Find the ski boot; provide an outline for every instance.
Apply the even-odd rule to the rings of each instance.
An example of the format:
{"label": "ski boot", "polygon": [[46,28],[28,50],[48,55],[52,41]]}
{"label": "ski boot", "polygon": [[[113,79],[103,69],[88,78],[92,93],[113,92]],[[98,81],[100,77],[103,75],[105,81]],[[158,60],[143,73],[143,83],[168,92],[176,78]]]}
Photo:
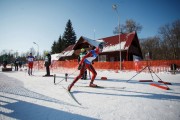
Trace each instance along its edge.
{"label": "ski boot", "polygon": [[28,73],[30,77],[30,70],[28,70]]}
{"label": "ski boot", "polygon": [[97,87],[97,85],[95,84],[92,83],[94,82],[90,82],[89,87]]}

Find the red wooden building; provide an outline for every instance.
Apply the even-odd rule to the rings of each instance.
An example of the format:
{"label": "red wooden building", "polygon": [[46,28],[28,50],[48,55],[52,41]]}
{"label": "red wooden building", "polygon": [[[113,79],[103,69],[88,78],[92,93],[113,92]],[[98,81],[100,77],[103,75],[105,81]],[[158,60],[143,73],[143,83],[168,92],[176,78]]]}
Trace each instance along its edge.
{"label": "red wooden building", "polygon": [[102,52],[99,56],[98,61],[119,61],[120,59],[120,50],[121,52],[121,61],[132,61],[135,59],[141,59],[143,58],[140,46],[138,37],[136,32],[132,32],[127,34],[122,34],[108,37],[99,39],[97,40],[90,39],[83,36],[82,35],[76,43],[77,44],[71,45],[61,52],[59,56],[60,56],[59,60],[70,60],[77,59],[78,56],[80,52],[80,49],[83,48],[87,50],[87,51],[91,49],[95,46],[97,46],[98,43],[104,41],[105,43],[105,45]]}

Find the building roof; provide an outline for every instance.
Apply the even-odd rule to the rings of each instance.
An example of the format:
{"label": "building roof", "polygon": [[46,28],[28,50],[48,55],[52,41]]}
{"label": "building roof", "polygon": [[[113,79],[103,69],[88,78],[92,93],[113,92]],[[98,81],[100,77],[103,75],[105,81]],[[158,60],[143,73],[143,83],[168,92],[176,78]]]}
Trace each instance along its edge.
{"label": "building roof", "polygon": [[82,44],[86,44],[87,43],[92,46],[98,47],[99,44],[103,42],[104,42],[104,41],[100,39],[96,40],[92,39],[82,36],[81,36],[74,46],[73,49],[75,50],[79,48]]}
{"label": "building roof", "polygon": [[[117,35],[108,37],[95,40],[82,36],[79,39],[76,43],[76,44],[68,46],[65,50],[61,52],[60,57],[71,56],[73,55],[74,51],[74,50],[78,49],[78,45],[79,45],[86,42],[92,46],[98,47],[99,43],[104,42],[105,44],[105,45],[102,52],[109,52],[118,51],[120,50],[120,46],[121,46],[121,51],[128,50],[135,36],[137,36],[136,32],[132,32],[130,33]],[[119,43],[120,40],[120,44]],[[119,38],[120,36],[120,39]]]}
{"label": "building roof", "polygon": [[[127,34],[122,34],[109,37],[103,38],[101,38],[106,44],[103,49],[103,53],[104,52],[119,51],[120,49],[120,45],[121,47],[122,52],[124,50],[128,50],[128,49],[130,46],[132,42],[132,41],[134,38],[136,34],[136,32],[132,32]],[[119,38],[120,36],[120,40]]]}
{"label": "building roof", "polygon": [[103,42],[104,42],[104,41],[100,39],[96,40],[95,40],[82,36],[83,39],[93,46],[98,47],[99,44]]}
{"label": "building roof", "polygon": [[58,54],[52,54],[51,57],[51,61],[58,60],[59,60],[59,59],[61,55],[61,53],[56,53]]}
{"label": "building roof", "polygon": [[75,45],[71,45],[69,46],[65,49],[65,50],[60,53],[59,58],[67,56],[72,56],[74,52],[73,48],[74,46]]}

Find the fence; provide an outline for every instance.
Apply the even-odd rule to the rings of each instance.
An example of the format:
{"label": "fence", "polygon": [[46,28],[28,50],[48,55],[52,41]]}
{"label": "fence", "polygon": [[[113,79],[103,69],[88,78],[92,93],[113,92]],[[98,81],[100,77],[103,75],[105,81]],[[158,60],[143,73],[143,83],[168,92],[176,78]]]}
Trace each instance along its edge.
{"label": "fence", "polygon": [[[180,69],[180,60],[154,60],[152,61],[124,61],[121,63],[122,65],[122,70],[125,71],[138,71],[142,69],[148,65],[149,65],[151,69],[155,72],[166,72],[171,70],[171,65],[176,63],[178,72]],[[62,69],[64,71],[71,69],[71,70],[76,69],[77,69],[78,63],[76,60],[73,60],[69,61],[52,61],[51,69],[55,71],[61,71],[62,73]],[[94,62],[93,65],[95,68],[96,69],[113,70],[117,71],[117,70],[121,69],[120,68],[120,62]],[[44,65],[44,61],[39,61],[39,66],[37,61],[35,61],[34,66],[35,68],[40,69],[45,69]],[[143,71],[147,71],[146,69]]]}

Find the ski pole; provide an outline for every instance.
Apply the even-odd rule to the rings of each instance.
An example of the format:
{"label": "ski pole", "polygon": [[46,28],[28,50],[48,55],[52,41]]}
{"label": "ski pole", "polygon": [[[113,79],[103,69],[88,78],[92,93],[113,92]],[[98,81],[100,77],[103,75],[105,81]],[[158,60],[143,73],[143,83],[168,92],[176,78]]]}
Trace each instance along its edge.
{"label": "ski pole", "polygon": [[66,72],[65,75],[65,79],[67,83],[67,78],[68,74]]}
{"label": "ski pole", "polygon": [[[66,80],[66,77],[61,80],[57,83],[55,83],[55,81],[56,75],[54,78],[54,84],[56,85],[60,83],[65,80]],[[75,71],[68,75],[70,76],[74,74],[74,73],[78,71],[79,70],[75,70]],[[67,76],[68,76],[67,72],[65,75],[67,74]]]}
{"label": "ski pole", "polygon": [[55,83],[56,73],[55,75],[54,73],[54,85]]}
{"label": "ski pole", "polygon": [[26,68],[25,71],[25,75],[26,77],[27,70]]}
{"label": "ski pole", "polygon": [[91,75],[89,70],[89,78],[91,81]]}

